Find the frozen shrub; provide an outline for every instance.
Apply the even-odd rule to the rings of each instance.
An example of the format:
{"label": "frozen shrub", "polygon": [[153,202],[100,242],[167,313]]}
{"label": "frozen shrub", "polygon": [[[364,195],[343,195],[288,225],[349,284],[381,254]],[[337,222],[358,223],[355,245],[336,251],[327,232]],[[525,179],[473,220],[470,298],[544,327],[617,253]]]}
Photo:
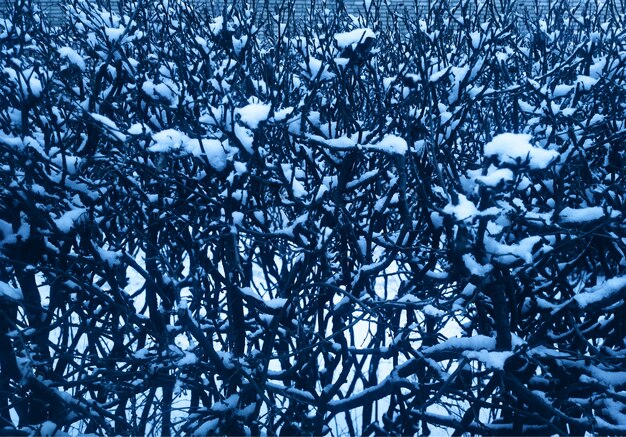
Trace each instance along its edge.
{"label": "frozen shrub", "polygon": [[624,214],[625,26],[618,3],[572,6],[562,1],[538,11],[493,1],[438,2],[429,9],[404,10],[366,1],[361,15],[351,15],[341,3],[313,5],[308,14],[295,14],[293,4],[195,7],[181,1],[123,2],[113,9],[100,2],[66,0],[63,23],[51,27],[31,2],[19,0],[0,22],[0,424],[7,434],[276,434],[575,434],[624,432],[624,292],[626,285]]}

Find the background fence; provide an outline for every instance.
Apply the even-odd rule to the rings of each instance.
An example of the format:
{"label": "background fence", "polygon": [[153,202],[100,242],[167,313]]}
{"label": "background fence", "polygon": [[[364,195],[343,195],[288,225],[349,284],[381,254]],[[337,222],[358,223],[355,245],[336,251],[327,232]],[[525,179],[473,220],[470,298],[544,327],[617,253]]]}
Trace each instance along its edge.
{"label": "background fence", "polygon": [[[339,9],[354,14],[366,11],[369,7],[371,12],[374,12],[373,2],[369,0],[328,0],[324,1],[298,0],[253,0],[249,3],[260,11],[272,14],[280,10],[293,10],[295,17],[303,17],[310,13],[321,13],[326,10],[333,12]],[[387,0],[381,3],[379,18],[383,25],[390,21],[394,14],[426,14],[432,5],[440,2],[433,0]],[[549,9],[550,0],[520,0],[516,1],[502,0],[499,5],[503,8],[512,8],[517,12],[534,14],[539,15]],[[36,2],[47,15],[53,23],[58,22],[63,18],[59,0],[40,0]],[[572,8],[577,8],[577,14],[588,15],[604,7],[605,2],[601,1],[571,1]],[[218,15],[224,6],[224,1],[193,0],[188,3],[193,3],[199,8]],[[8,0],[4,0],[0,5],[0,12],[6,12],[12,2]],[[120,7],[120,1],[103,0],[103,4],[110,4],[114,10]],[[624,0],[614,3],[620,10],[624,12]],[[455,0],[449,2],[451,9],[457,6],[459,2]],[[229,0],[226,5],[233,4]]]}

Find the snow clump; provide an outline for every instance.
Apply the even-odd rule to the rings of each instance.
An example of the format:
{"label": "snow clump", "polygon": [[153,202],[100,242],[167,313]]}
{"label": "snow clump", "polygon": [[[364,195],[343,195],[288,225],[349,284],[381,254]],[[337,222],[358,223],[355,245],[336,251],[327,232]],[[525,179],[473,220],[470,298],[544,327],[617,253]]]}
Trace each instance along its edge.
{"label": "snow clump", "polygon": [[335,34],[334,37],[337,43],[337,45],[340,49],[344,49],[348,47],[356,48],[357,45],[366,41],[366,40],[371,38],[373,39],[377,36],[371,29],[367,28],[359,28],[348,32],[344,32]]}
{"label": "snow clump", "polygon": [[560,156],[556,151],[543,149],[530,144],[531,135],[525,134],[504,133],[494,137],[491,142],[487,143],[484,148],[484,152],[485,156],[496,156],[501,163],[506,164],[519,164],[526,163],[532,169],[545,169]]}
{"label": "snow clump", "polygon": [[86,64],[82,56],[76,51],[73,48],[65,46],[58,49],[57,52],[71,64],[77,67],[84,72],[86,69]]}
{"label": "snow clump", "polygon": [[239,115],[241,122],[245,125],[251,129],[256,129],[262,121],[267,120],[269,116],[271,108],[271,105],[258,103],[252,103],[236,110],[235,114]]}
{"label": "snow clump", "polygon": [[157,133],[152,136],[152,144],[148,149],[150,152],[161,153],[177,152],[178,151],[196,156],[204,155],[215,170],[221,171],[226,167],[227,159],[223,144],[218,139],[192,139],[183,133],[175,129],[167,129]]}
{"label": "snow clump", "polygon": [[23,295],[20,289],[15,288],[10,285],[6,282],[0,281],[0,297],[4,297],[14,301],[23,301]]}

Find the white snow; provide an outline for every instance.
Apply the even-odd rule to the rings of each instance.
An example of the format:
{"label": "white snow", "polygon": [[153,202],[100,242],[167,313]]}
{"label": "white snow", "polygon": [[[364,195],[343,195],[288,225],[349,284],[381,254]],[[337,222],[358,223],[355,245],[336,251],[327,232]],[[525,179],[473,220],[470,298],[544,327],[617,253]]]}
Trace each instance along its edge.
{"label": "white snow", "polygon": [[19,73],[14,69],[10,67],[5,67],[3,70],[8,77],[8,79],[19,86],[24,94],[25,95],[31,95],[35,97],[40,97],[41,93],[43,90],[43,85],[39,77],[38,72],[33,70],[33,68],[29,68],[19,72]]}
{"label": "white snow", "polygon": [[247,35],[242,35],[241,38],[236,38],[235,36],[231,37],[232,45],[236,55],[239,56],[241,52],[246,45],[248,41],[248,39]]}
{"label": "white snow", "polygon": [[592,376],[596,379],[609,385],[613,387],[622,385],[626,384],[626,372],[622,371],[617,371],[615,372],[603,370],[595,366],[590,366],[590,371]]}
{"label": "white snow", "polygon": [[204,38],[200,36],[195,36],[195,41],[203,50],[205,54],[206,54],[210,53],[210,49],[208,43],[208,41]]}
{"label": "white snow", "polygon": [[259,124],[263,121],[267,120],[271,109],[271,105],[267,104],[256,103],[252,103],[245,106],[241,108],[235,110],[235,114],[240,116],[240,121],[244,124],[250,129],[254,129],[258,128]]}
{"label": "white snow", "polygon": [[486,251],[495,257],[499,263],[509,265],[521,259],[528,263],[532,263],[533,258],[532,253],[533,247],[541,240],[541,236],[530,236],[510,245],[501,243],[490,237],[485,237],[484,242]]}
{"label": "white snow", "polygon": [[122,26],[118,27],[106,27],[105,29],[105,33],[109,41],[109,42],[114,43],[118,41],[122,36],[124,33],[126,29]]}
{"label": "white snow", "polygon": [[151,353],[148,349],[144,348],[142,348],[133,353],[133,357],[137,359],[143,360],[148,358]]}
{"label": "white snow", "polygon": [[218,171],[222,171],[227,166],[227,158],[223,143],[216,139],[191,139],[185,134],[175,129],[167,129],[157,133],[152,136],[152,143],[148,150],[152,152],[161,153],[166,153],[180,151],[191,154],[197,157],[202,156],[206,157],[212,167]]}
{"label": "white snow", "polygon": [[303,173],[300,169],[296,169],[295,174],[290,164],[283,163],[281,166],[283,173],[288,181],[291,181],[292,186],[292,190],[295,197],[301,198],[309,195],[301,181],[300,181],[294,176],[303,175]]}
{"label": "white snow", "polygon": [[235,135],[241,144],[248,153],[252,154],[253,152],[254,135],[251,130],[243,126],[236,124],[234,127],[233,131]]}
{"label": "white snow", "polygon": [[488,350],[494,350],[496,346],[496,340],[494,337],[490,337],[483,335],[475,335],[471,337],[456,337],[450,338],[436,345],[422,349],[423,353],[427,355],[437,352],[449,350],[472,350],[479,351],[483,349]]}
{"label": "white snow", "polygon": [[510,169],[506,168],[494,169],[496,170],[489,171],[487,175],[481,176],[476,177],[476,181],[486,186],[496,187],[503,182],[508,182],[514,180],[514,174]]}
{"label": "white snow", "polygon": [[480,32],[478,31],[473,31],[475,32],[470,32],[470,36],[473,49],[478,49],[481,47],[482,43],[482,36]]}
{"label": "white snow", "polygon": [[49,437],[58,435],[57,431],[59,431],[59,426],[55,423],[49,420],[47,420],[40,425],[40,427],[39,431],[35,434],[39,435],[43,437]]}
{"label": "white snow", "polygon": [[282,109],[274,111],[274,115],[272,119],[277,122],[279,122],[285,120],[292,112],[293,114],[294,108],[292,107],[287,107]]}
{"label": "white snow", "polygon": [[386,134],[380,142],[364,145],[359,144],[356,140],[345,135],[335,138],[328,138],[328,139],[318,135],[309,134],[308,137],[313,142],[322,144],[331,148],[339,150],[347,150],[357,148],[367,151],[376,151],[389,154],[402,155],[406,154],[408,147],[406,140],[396,135],[390,134]]}
{"label": "white snow", "polygon": [[323,65],[322,61],[309,56],[308,63],[301,63],[300,66],[308,73],[310,78],[314,79],[318,77],[319,74],[319,80],[332,80],[335,76],[333,73],[329,72],[327,67]]}
{"label": "white snow", "polygon": [[376,34],[369,28],[359,28],[348,32],[344,32],[335,34],[334,37],[336,41],[339,48],[344,49],[350,46],[354,47],[360,43],[364,42],[370,38],[376,38]]}
{"label": "white snow", "polygon": [[234,211],[233,213],[232,211],[232,220],[234,225],[237,226],[242,226],[245,216],[242,212],[238,211]]}
{"label": "white snow", "polygon": [[103,125],[108,133],[109,133],[115,138],[122,142],[126,142],[126,135],[117,127],[116,123],[107,117],[103,115],[95,113],[90,113],[91,117],[96,121]]}
{"label": "white snow", "polygon": [[581,75],[580,74],[577,78],[577,83],[582,91],[589,91],[598,81],[598,79],[593,78],[589,76]]}
{"label": "white snow", "polygon": [[209,28],[211,32],[214,36],[216,36],[221,32],[224,27],[224,19],[225,18],[220,15],[216,17],[215,17],[211,23],[209,24]]}
{"label": "white snow", "polygon": [[128,129],[127,133],[131,135],[140,135],[144,133],[145,132],[150,132],[150,128],[146,125],[141,123],[135,123]]}
{"label": "white snow", "polygon": [[402,138],[398,136],[391,134],[386,134],[380,142],[373,144],[367,146],[367,148],[391,154],[395,154],[402,155],[406,154],[408,147],[407,142]]}
{"label": "white snow", "polygon": [[147,149],[152,152],[164,153],[174,151],[179,149],[182,147],[185,135],[179,131],[174,129],[167,129],[157,133],[152,136],[153,144]]}
{"label": "white snow", "polygon": [[430,213],[430,217],[434,227],[439,228],[443,227],[444,219],[444,217],[439,213],[440,212],[434,211]]}
{"label": "white snow", "polygon": [[605,117],[601,114],[594,114],[590,120],[588,121],[588,125],[591,126],[596,125],[602,123],[605,119]]}
{"label": "white snow", "polygon": [[477,276],[482,277],[489,273],[493,268],[492,264],[483,265],[477,262],[473,255],[468,253],[464,254],[462,258],[466,267],[470,272],[473,275]]}
{"label": "white snow", "polygon": [[315,135],[308,135],[309,139],[314,142],[321,143],[333,149],[346,150],[354,148],[358,145],[356,141],[352,139],[345,135],[337,138],[333,138],[327,139],[321,136]]}
{"label": "white snow", "polygon": [[6,282],[0,281],[0,297],[4,297],[10,300],[19,301],[23,301],[23,295],[20,289],[15,288],[10,285]]}
{"label": "white snow", "polygon": [[14,28],[13,24],[11,20],[6,18],[0,18],[0,38],[5,39],[7,38],[9,34],[13,29]]}
{"label": "white snow", "polygon": [[484,152],[486,156],[497,156],[500,162],[506,164],[518,164],[527,163],[531,169],[544,169],[557,159],[559,155],[556,151],[544,149],[530,145],[531,135],[525,134],[504,133],[493,138],[491,142],[487,143],[484,148]]}
{"label": "white snow", "polygon": [[83,161],[80,157],[68,155],[58,155],[50,159],[52,163],[53,162],[60,167],[66,166],[65,167],[68,173],[73,175],[78,173],[80,166]]}
{"label": "white snow", "polygon": [[196,429],[193,433],[194,436],[202,436],[211,435],[215,434],[215,430],[218,428],[220,420],[219,418],[215,418],[208,421],[204,423]]}
{"label": "white snow", "polygon": [[[436,317],[444,317],[446,313],[446,312],[439,309],[430,304],[427,304],[422,310],[424,314],[429,316]],[[419,301],[416,297],[411,295],[407,295],[403,297],[405,297],[410,296],[414,298]],[[402,300],[400,299],[397,301],[399,302]]]}
{"label": "white snow", "polygon": [[450,203],[444,207],[443,212],[450,215],[454,216],[457,220],[462,221],[469,219],[479,214],[477,207],[463,194],[458,194],[458,204],[454,205]]}
{"label": "white snow", "polygon": [[83,215],[87,213],[86,209],[82,208],[76,208],[62,214],[59,218],[53,220],[60,231],[64,233],[69,233],[79,221]]}
{"label": "white snow", "polygon": [[524,101],[520,99],[519,98],[518,103],[518,104],[520,108],[523,112],[526,112],[531,114],[535,114],[539,112],[535,107]]}
{"label": "white snow", "polygon": [[560,85],[557,85],[552,93],[552,98],[557,98],[567,96],[574,88],[574,86],[572,85],[558,84]]}
{"label": "white snow", "polygon": [[602,283],[590,288],[585,291],[578,294],[574,298],[580,307],[584,308],[591,305],[602,302],[603,300],[610,299],[614,294],[621,293],[626,289],[626,275],[624,276],[614,277],[609,279]]}
{"label": "white snow", "polygon": [[564,208],[559,214],[560,220],[565,223],[576,223],[594,221],[602,218],[605,216],[604,211],[602,207],[596,206],[597,207],[576,208],[576,209],[568,207]]}
{"label": "white snow", "polygon": [[280,393],[280,394],[285,393],[293,396],[302,400],[309,401],[315,401],[315,397],[310,392],[299,389],[293,387],[289,387],[275,383],[267,382],[266,387],[270,390]]}
{"label": "white snow", "polygon": [[396,300],[399,303],[414,304],[418,304],[422,302],[422,301],[415,296],[413,295],[407,294]]}
{"label": "white snow", "polygon": [[224,170],[228,162],[226,152],[225,152],[223,143],[216,139],[202,139],[200,143],[198,140],[194,140],[200,145],[201,151],[206,157],[212,167],[218,171]]}
{"label": "white snow", "polygon": [[68,60],[69,63],[77,67],[82,71],[86,71],[86,65],[84,60],[82,56],[76,51],[73,48],[65,46],[60,48],[57,50],[60,55]]}
{"label": "white snow", "polygon": [[350,62],[350,58],[336,57],[338,58],[333,58],[334,63],[341,69],[345,69]]}
{"label": "white snow", "polygon": [[198,357],[193,353],[186,351],[184,351],[184,356],[177,361],[176,365],[179,366],[183,366],[196,364],[198,361]]}
{"label": "white snow", "polygon": [[600,79],[603,75],[603,71],[606,65],[607,61],[606,57],[602,56],[602,57],[597,58],[596,62],[593,63],[590,67],[589,72],[592,78]]}
{"label": "white snow", "polygon": [[163,79],[160,83],[156,83],[151,80],[144,81],[141,88],[145,94],[158,101],[162,99],[168,102],[170,106],[174,107],[177,103],[180,92],[179,88],[171,79]]}
{"label": "white snow", "polygon": [[256,409],[256,405],[257,404],[253,403],[251,404],[238,410],[236,413],[237,416],[245,420],[249,420],[254,413]]}
{"label": "white snow", "polygon": [[123,253],[114,251],[106,250],[97,246],[96,249],[101,259],[108,264],[109,267],[112,267],[118,264],[121,257]]}
{"label": "white snow", "polygon": [[505,362],[508,358],[514,354],[512,351],[493,351],[482,350],[478,351],[470,351],[464,352],[464,356],[471,359],[475,359],[484,363],[487,368],[492,369],[499,370],[503,370]]}
{"label": "white snow", "polygon": [[222,400],[214,404],[211,408],[214,411],[219,411],[223,412],[235,409],[239,401],[239,394],[233,394]]}
{"label": "white snow", "polygon": [[287,299],[283,298],[273,298],[275,299],[266,300],[265,303],[267,306],[273,309],[279,309],[283,308],[286,304],[287,303]]}
{"label": "white snow", "polygon": [[43,90],[43,86],[41,81],[39,78],[39,74],[35,72],[32,72],[29,77],[28,87],[30,91],[31,94],[35,97],[40,97]]}
{"label": "white snow", "polygon": [[446,76],[447,76],[451,69],[451,67],[446,67],[440,70],[433,71],[429,78],[429,82],[430,82],[434,83],[438,81],[442,78]]}

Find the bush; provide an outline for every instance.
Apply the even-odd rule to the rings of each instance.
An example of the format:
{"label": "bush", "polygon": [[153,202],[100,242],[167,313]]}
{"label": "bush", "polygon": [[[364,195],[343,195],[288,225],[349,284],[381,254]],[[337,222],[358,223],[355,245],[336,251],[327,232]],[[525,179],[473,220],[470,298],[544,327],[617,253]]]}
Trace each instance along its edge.
{"label": "bush", "polygon": [[403,11],[366,1],[359,16],[350,15],[341,3],[331,12],[324,3],[302,18],[288,2],[275,9],[243,4],[226,8],[196,8],[179,1],[126,2],[117,10],[84,0],[66,0],[62,25],[52,27],[30,1],[20,0],[1,22],[0,183],[0,420],[4,433],[189,434],[390,434],[469,433],[486,434],[625,433],[625,334],[624,124],[626,119],[626,29],[621,9],[613,2],[574,7],[559,1],[541,13],[494,1],[435,4],[429,10]]}

